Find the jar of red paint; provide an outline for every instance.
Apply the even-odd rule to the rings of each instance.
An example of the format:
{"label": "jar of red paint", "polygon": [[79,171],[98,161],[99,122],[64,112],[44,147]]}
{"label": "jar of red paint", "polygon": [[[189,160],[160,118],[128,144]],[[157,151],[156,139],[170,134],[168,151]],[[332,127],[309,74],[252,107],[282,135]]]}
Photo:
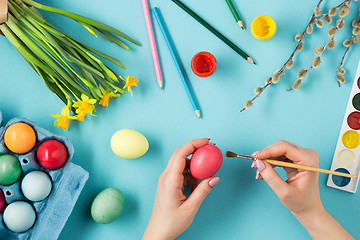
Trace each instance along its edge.
{"label": "jar of red paint", "polygon": [[191,65],[192,70],[197,76],[202,77],[208,77],[212,75],[215,71],[216,70],[217,62],[215,58],[211,53],[207,52],[199,52],[192,58]]}

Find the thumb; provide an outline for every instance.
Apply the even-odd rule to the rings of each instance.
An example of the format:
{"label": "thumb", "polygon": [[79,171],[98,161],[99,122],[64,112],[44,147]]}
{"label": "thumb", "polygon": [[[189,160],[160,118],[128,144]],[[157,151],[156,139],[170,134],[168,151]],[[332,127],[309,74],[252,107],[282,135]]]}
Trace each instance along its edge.
{"label": "thumb", "polygon": [[264,161],[260,160],[256,160],[255,163],[256,167],[259,171],[261,176],[280,199],[283,196],[289,191],[290,186],[281,178],[270,164]]}
{"label": "thumb", "polygon": [[202,203],[214,187],[219,183],[220,179],[221,178],[215,177],[214,177],[202,181],[195,189],[191,194],[187,200],[186,200],[185,204],[192,208],[196,208],[196,212],[200,207]]}

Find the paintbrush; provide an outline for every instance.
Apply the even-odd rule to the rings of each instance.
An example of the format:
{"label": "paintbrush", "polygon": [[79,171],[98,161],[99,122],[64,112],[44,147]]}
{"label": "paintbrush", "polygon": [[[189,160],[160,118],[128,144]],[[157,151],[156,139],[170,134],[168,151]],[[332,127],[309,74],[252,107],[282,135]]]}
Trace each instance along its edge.
{"label": "paintbrush", "polygon": [[[334,175],[345,177],[354,178],[358,178],[358,176],[339,172],[331,171],[314,167],[306,166],[292,163],[284,161],[281,161],[269,159],[262,159],[262,161],[265,161],[273,165],[279,166],[292,168],[304,170],[315,172],[319,172]],[[253,161],[257,160],[257,159],[251,156],[244,155],[240,155],[229,151],[226,152],[226,157],[231,158],[240,158]]]}

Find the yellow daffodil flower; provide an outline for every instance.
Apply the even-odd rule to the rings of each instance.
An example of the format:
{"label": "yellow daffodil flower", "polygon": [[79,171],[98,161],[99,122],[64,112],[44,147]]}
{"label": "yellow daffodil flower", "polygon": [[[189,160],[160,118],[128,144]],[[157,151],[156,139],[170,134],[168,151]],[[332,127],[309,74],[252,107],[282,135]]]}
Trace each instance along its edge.
{"label": "yellow daffodil flower", "polygon": [[109,103],[109,99],[115,97],[120,97],[120,94],[116,94],[113,92],[111,92],[107,87],[106,90],[101,86],[103,85],[99,85],[99,89],[100,88],[102,95],[103,93],[103,98],[100,99],[99,104],[103,106],[107,107]]}
{"label": "yellow daffodil flower", "polygon": [[93,111],[95,111],[95,106],[93,105],[97,102],[95,99],[91,99],[87,96],[84,94],[81,95],[81,100],[80,100],[76,102],[74,101],[73,107],[76,108],[77,118],[78,121],[84,121],[86,113],[87,114],[89,114],[93,116],[97,116],[93,114]]}
{"label": "yellow daffodil flower", "polygon": [[69,120],[73,119],[77,119],[76,118],[75,116],[70,116],[70,111],[69,107],[66,106],[62,108],[61,113],[62,114],[52,114],[51,116],[54,118],[56,118],[54,125],[55,126],[61,129],[66,130],[68,129],[69,125]]}
{"label": "yellow daffodil flower", "polygon": [[125,77],[125,79],[120,76],[120,78],[126,82],[125,87],[124,85],[123,89],[127,88],[127,91],[131,93],[131,96],[133,96],[133,95],[131,87],[136,86],[139,81],[138,79],[137,79],[133,76],[129,76]]}

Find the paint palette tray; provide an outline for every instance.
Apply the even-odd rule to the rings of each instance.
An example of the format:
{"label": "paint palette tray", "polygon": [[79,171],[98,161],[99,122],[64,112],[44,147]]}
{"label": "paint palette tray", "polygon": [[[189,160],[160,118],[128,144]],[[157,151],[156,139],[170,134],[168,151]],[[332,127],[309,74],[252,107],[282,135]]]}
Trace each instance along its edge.
{"label": "paint palette tray", "polygon": [[[356,74],[354,81],[349,100],[339,136],[333,159],[331,169],[333,171],[341,172],[359,176],[360,172],[360,62]],[[355,194],[359,182],[359,178],[351,178],[332,175],[329,175],[327,182],[327,186],[350,192]]]}
{"label": "paint palette tray", "polygon": [[[74,147],[70,140],[62,136],[56,135],[23,118],[14,118],[7,123],[4,127],[0,127],[0,156],[6,155],[10,155],[18,159],[21,167],[21,174],[17,181],[9,185],[0,185],[0,190],[3,194],[5,199],[5,207],[0,212],[0,239],[13,240],[17,240],[44,239],[49,240],[58,238],[75,205],[76,202],[89,176],[88,172],[71,162],[74,152]],[[23,154],[17,154],[10,151],[6,146],[4,140],[4,135],[7,128],[16,123],[24,123],[28,125],[35,131],[36,137],[36,143],[30,152]],[[21,202],[31,206],[34,211],[36,216],[34,224],[27,230],[23,232],[15,232],[9,229],[4,220],[4,213],[11,203]],[[67,159],[65,164],[56,170],[52,170],[46,169],[39,164],[36,156],[37,150],[40,144],[48,140],[56,140],[62,143],[66,147],[67,153]],[[50,178],[52,186],[49,196],[40,201],[32,201],[26,198],[21,186],[23,179],[31,171],[42,171]],[[0,110],[0,126],[2,121],[2,116]]]}

